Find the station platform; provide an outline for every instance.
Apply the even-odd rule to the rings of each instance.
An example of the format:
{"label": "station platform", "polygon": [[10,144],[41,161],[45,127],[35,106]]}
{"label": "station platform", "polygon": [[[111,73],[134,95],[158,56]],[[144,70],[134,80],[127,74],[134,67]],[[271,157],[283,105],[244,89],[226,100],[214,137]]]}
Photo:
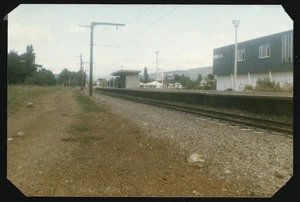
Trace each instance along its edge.
{"label": "station platform", "polygon": [[141,88],[131,89],[109,88],[97,88],[96,90],[105,92],[122,94],[124,95],[156,100],[161,101],[180,102],[188,104],[198,105],[219,108],[237,110],[259,114],[266,115],[284,116],[291,118],[293,117],[293,93],[260,92],[243,92],[227,91],[205,90],[170,89]]}

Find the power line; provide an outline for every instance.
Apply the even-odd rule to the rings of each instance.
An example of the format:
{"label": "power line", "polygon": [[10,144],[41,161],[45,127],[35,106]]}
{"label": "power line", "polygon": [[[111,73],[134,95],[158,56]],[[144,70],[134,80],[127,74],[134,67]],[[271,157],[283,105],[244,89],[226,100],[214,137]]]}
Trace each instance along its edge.
{"label": "power line", "polygon": [[[116,29],[111,40],[110,39],[110,44],[113,44],[111,45],[98,45],[98,46],[113,47],[118,48],[121,46],[115,46],[114,44],[114,40],[116,36],[118,31],[118,27],[116,25]],[[148,8],[141,13],[136,16],[127,22],[126,25],[127,25],[136,19],[144,14],[149,10],[155,6],[153,4],[152,6]],[[82,27],[89,27],[91,26],[79,25]]]}
{"label": "power line", "polygon": [[[160,18],[152,24],[151,25],[147,27],[143,30],[135,35],[125,42],[118,47],[119,48],[120,48],[135,38],[142,34],[156,24],[160,21],[167,17],[169,15],[176,10],[181,7],[181,6],[181,5],[174,8],[169,12],[165,15]],[[103,57],[108,57],[118,49],[115,49],[105,56]]]}
{"label": "power line", "polygon": [[121,45],[120,46],[120,47],[124,45],[133,39],[137,37],[142,34],[156,24],[160,21],[167,17],[169,15],[180,7],[179,5],[178,7],[177,7],[173,9],[164,16],[160,18],[155,22],[140,32],[132,37],[132,38],[127,41]]}
{"label": "power line", "polygon": [[112,38],[110,42],[110,43],[114,45],[114,40],[116,35],[118,31],[118,27],[116,25],[116,29]]}
{"label": "power line", "polygon": [[144,14],[149,10],[155,6],[153,4],[152,6],[148,8],[144,11],[138,15],[133,18],[134,19],[129,20],[126,24],[127,25],[136,19]]}

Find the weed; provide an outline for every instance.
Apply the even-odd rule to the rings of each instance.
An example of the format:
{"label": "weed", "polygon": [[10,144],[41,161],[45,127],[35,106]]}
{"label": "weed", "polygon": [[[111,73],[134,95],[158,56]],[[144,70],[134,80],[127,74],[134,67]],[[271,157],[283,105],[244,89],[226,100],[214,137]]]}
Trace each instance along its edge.
{"label": "weed", "polygon": [[81,142],[86,143],[93,141],[101,140],[105,138],[102,137],[94,136],[86,136],[81,138]]}
{"label": "weed", "polygon": [[81,91],[75,91],[74,94],[79,104],[85,112],[105,112],[106,110],[106,109],[97,105],[98,104],[87,96],[86,96],[79,92]]}
{"label": "weed", "polygon": [[60,139],[63,141],[68,142],[72,142],[87,143],[94,141],[96,141],[104,139],[103,137],[95,136],[85,136],[81,137],[71,137]]}
{"label": "weed", "polygon": [[247,83],[244,87],[243,91],[253,91],[253,86],[248,84]]}
{"label": "weed", "polygon": [[89,124],[84,123],[80,123],[78,124],[74,124],[70,126],[70,130],[73,131],[77,131],[84,132],[91,131],[91,126],[87,125]]}
{"label": "weed", "polygon": [[293,84],[291,83],[284,83],[282,87],[283,92],[293,93]]}
{"label": "weed", "polygon": [[280,87],[279,82],[275,83],[275,81],[272,81],[268,78],[259,78],[256,83],[256,85],[254,89],[255,91],[262,92],[282,92],[282,89]]}

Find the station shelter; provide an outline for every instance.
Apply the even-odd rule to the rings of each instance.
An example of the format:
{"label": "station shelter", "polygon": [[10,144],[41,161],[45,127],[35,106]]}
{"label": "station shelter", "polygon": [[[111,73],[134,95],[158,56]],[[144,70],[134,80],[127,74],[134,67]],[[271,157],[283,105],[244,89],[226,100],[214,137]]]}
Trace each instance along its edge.
{"label": "station shelter", "polygon": [[140,80],[139,73],[142,71],[134,70],[121,70],[111,73],[111,75],[118,77],[117,80],[117,87],[122,88],[140,88]]}

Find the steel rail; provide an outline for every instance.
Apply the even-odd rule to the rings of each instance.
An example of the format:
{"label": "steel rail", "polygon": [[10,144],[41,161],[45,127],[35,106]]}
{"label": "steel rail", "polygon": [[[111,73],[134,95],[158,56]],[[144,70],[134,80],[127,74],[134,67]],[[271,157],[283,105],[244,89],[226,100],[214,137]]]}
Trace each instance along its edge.
{"label": "steel rail", "polygon": [[102,94],[118,98],[150,105],[183,112],[197,115],[211,118],[220,120],[238,125],[243,125],[249,127],[257,128],[270,131],[288,134],[289,135],[293,135],[293,123],[289,122],[277,121],[269,119],[255,117],[251,116],[234,114],[233,113],[217,111],[218,110],[205,109],[198,107],[192,107],[184,105],[170,103],[140,98],[141,97],[136,97],[105,92],[98,89]]}

